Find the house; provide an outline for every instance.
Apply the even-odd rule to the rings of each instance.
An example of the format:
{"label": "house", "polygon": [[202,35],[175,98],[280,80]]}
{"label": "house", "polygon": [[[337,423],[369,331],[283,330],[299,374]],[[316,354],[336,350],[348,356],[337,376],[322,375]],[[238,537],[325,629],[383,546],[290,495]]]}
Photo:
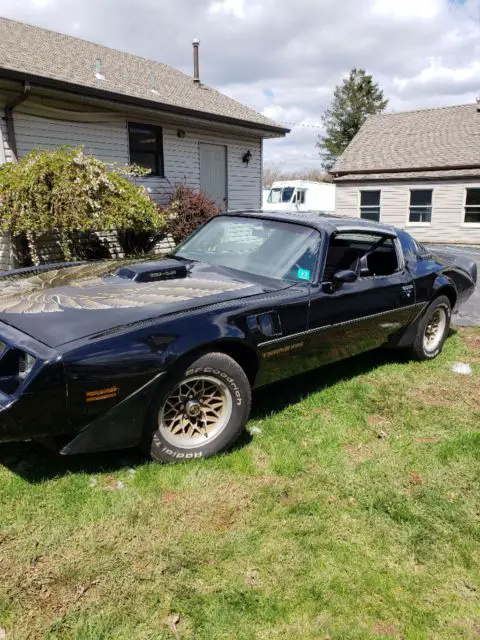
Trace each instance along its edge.
{"label": "house", "polygon": [[194,40],[194,77],[189,76],[167,65],[62,34],[6,19],[0,19],[0,125],[0,163],[14,161],[36,148],[51,149],[61,145],[83,145],[86,152],[112,164],[137,164],[150,169],[149,177],[139,180],[160,203],[167,202],[175,184],[182,183],[205,192],[223,209],[258,208],[262,203],[262,139],[284,136],[288,131],[262,115],[200,82],[198,56],[199,42]]}
{"label": "house", "polygon": [[480,244],[480,105],[470,104],[458,106],[370,116],[332,169],[336,190],[336,214],[378,220],[406,229],[420,241],[469,244]]}

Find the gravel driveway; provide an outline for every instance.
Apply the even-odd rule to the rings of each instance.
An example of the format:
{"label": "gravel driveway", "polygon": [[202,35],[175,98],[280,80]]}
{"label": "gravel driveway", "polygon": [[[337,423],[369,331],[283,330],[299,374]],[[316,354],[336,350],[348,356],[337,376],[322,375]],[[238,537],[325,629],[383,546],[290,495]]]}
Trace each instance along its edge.
{"label": "gravel driveway", "polygon": [[430,247],[434,253],[436,249],[450,253],[454,256],[464,256],[476,261],[478,266],[479,276],[479,280],[474,293],[464,306],[461,307],[459,312],[453,316],[453,323],[462,326],[480,326],[480,247],[461,247],[449,245],[431,245]]}

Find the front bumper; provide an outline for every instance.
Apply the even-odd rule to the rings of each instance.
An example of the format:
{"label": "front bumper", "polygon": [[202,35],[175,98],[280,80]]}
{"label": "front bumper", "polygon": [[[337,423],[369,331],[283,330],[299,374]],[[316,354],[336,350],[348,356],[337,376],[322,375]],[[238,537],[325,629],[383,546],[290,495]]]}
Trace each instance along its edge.
{"label": "front bumper", "polygon": [[[0,441],[24,440],[64,432],[67,423],[65,376],[61,356],[54,350],[37,341],[33,338],[4,323],[0,323],[0,337],[3,347],[0,357]],[[34,360],[34,364],[25,375],[19,375],[12,370],[12,355],[26,353]]]}

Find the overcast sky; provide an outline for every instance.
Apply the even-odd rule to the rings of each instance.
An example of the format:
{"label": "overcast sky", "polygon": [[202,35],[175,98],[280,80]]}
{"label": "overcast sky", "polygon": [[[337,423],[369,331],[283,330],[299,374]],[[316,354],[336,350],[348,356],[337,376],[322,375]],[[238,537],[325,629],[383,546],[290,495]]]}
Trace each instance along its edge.
{"label": "overcast sky", "polygon": [[278,122],[286,123],[293,130],[286,139],[265,142],[265,159],[289,168],[316,167],[319,163],[315,147],[322,113],[331,100],[334,87],[353,66],[362,67],[374,75],[390,101],[388,109],[395,111],[472,102],[480,95],[480,0],[0,0],[0,15],[73,35],[169,64],[191,73],[191,39],[200,38],[201,74],[202,81],[255,108]]}

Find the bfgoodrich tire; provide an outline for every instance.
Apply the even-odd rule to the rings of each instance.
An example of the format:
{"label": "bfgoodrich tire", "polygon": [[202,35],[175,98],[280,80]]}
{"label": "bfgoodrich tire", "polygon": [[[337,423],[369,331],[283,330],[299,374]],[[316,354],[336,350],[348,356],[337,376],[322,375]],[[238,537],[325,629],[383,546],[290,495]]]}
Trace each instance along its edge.
{"label": "bfgoodrich tire", "polygon": [[223,353],[206,353],[177,370],[161,388],[151,407],[147,421],[143,443],[143,450],[157,461],[169,462],[210,457],[230,448],[242,432],[249,415],[251,403],[251,388],[244,371],[235,360]]}
{"label": "bfgoodrich tire", "polygon": [[451,317],[451,304],[449,299],[445,296],[439,296],[431,303],[418,326],[416,337],[411,349],[413,357],[418,360],[429,360],[435,358],[442,350],[444,344],[449,332]]}

